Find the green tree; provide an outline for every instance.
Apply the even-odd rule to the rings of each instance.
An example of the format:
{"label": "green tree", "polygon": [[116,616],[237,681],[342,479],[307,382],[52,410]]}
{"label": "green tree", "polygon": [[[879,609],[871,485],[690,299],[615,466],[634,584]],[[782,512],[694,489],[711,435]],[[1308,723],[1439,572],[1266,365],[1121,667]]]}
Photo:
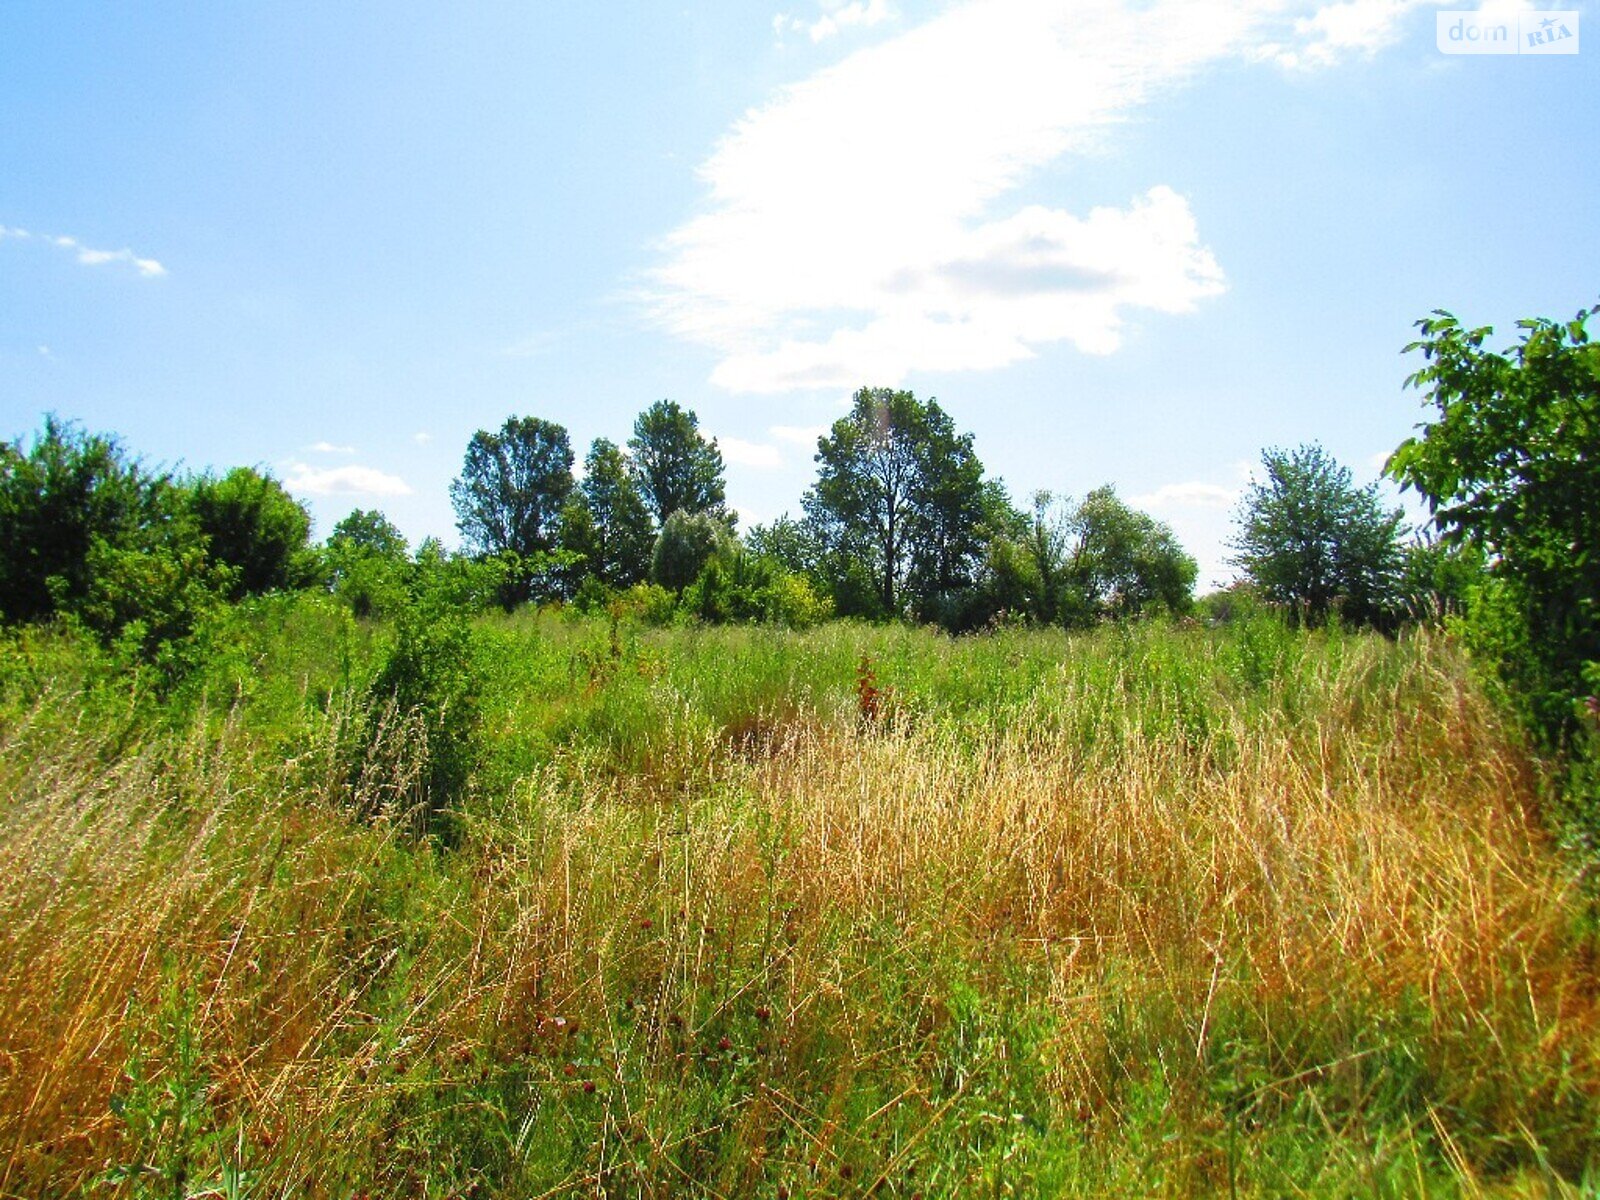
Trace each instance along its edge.
{"label": "green tree", "polygon": [[356,509],[336,524],[328,538],[329,547],[338,546],[353,552],[372,555],[391,560],[405,560],[408,555],[408,543],[402,532],[380,511]]}
{"label": "green tree", "polygon": [[304,586],[313,578],[315,567],[310,545],[311,518],[308,512],[273,478],[246,467],[238,467],[219,478],[203,475],[192,483],[188,499],[212,561],[233,570],[229,599]]}
{"label": "green tree", "polygon": [[[1073,503],[1044,490],[1033,495],[1031,516],[1024,518],[1020,536],[1011,535],[1019,551],[1026,556],[1027,569],[1013,562],[1008,568],[1012,591],[1031,579],[1036,590],[1028,596],[1027,610],[1040,619],[1071,626],[1088,624],[1103,618],[1135,616],[1157,605],[1176,615],[1189,609],[1197,567],[1168,526],[1130,507],[1106,484]],[[991,552],[991,562],[1004,565],[1006,559]],[[1007,607],[1017,607],[1014,596]]]}
{"label": "green tree", "polygon": [[638,416],[628,444],[642,494],[661,528],[674,512],[713,513],[731,525],[732,518],[725,508],[724,460],[714,439],[708,441],[700,434],[696,414],[665,398]]}
{"label": "green tree", "polygon": [[1406,351],[1423,353],[1424,365],[1408,379],[1436,410],[1436,417],[1397,449],[1386,468],[1391,476],[1423,496],[1446,543],[1473,546],[1488,558],[1495,588],[1472,618],[1480,645],[1491,652],[1529,721],[1547,740],[1561,741],[1577,727],[1574,698],[1592,690],[1600,654],[1600,346],[1590,342],[1587,322],[1596,310],[1582,310],[1570,321],[1520,320],[1520,342],[1500,354],[1483,349],[1492,328],[1467,329],[1443,310],[1417,323],[1422,335]]}
{"label": "green tree", "polygon": [[62,608],[73,609],[88,596],[91,581],[90,552],[97,539],[113,546],[129,544],[136,531],[156,517],[160,509],[153,505],[155,479],[129,458],[116,438],[85,433],[79,426],[48,416],[43,429],[26,448],[21,440],[0,446],[0,615],[11,621],[29,621],[47,617]]}
{"label": "green tree", "polygon": [[731,540],[725,525],[709,513],[690,513],[679,511],[669,516],[654,544],[651,567],[652,581],[679,594],[698,578],[707,565]]}
{"label": "green tree", "polygon": [[585,474],[577,496],[586,511],[581,521],[574,517],[572,540],[563,539],[564,546],[585,555],[585,570],[610,587],[622,589],[648,577],[654,540],[650,512],[624,453],[613,443],[603,438],[594,440],[585,461]]}
{"label": "green tree", "polygon": [[380,511],[356,509],[335,525],[327,541],[325,560],[330,583],[336,595],[347,602],[358,617],[395,613],[403,606],[412,574],[407,542],[403,534]]}
{"label": "green tree", "polygon": [[530,597],[537,588],[562,573],[550,563],[555,551],[561,512],[574,486],[572,471],[574,457],[565,427],[538,418],[513,416],[495,433],[480,430],[470,439],[461,475],[449,487],[458,527],[469,550],[483,556],[505,555],[512,564],[505,601],[508,607]]}
{"label": "green tree", "polygon": [[847,564],[858,565],[868,573],[882,613],[896,614],[907,600],[925,610],[942,591],[970,585],[983,549],[979,527],[985,508],[982,468],[972,450],[971,435],[956,435],[951,421],[935,401],[920,402],[910,391],[863,388],[856,393],[851,413],[835,423],[818,444],[819,477],[802,502],[827,554],[839,562],[841,580]]}
{"label": "green tree", "polygon": [[1198,567],[1183,550],[1169,527],[1130,507],[1118,497],[1110,484],[1089,492],[1070,521],[1074,539],[1066,570],[1068,580],[1104,615],[1128,617],[1139,613],[1155,603],[1175,614],[1188,608]]}
{"label": "green tree", "polygon": [[1233,563],[1245,571],[1267,600],[1285,606],[1292,621],[1315,627],[1337,614],[1348,623],[1381,625],[1392,618],[1398,605],[1402,555],[1399,539],[1403,516],[1400,510],[1385,511],[1378,498],[1375,484],[1355,488],[1349,471],[1313,443],[1291,452],[1273,448],[1262,452],[1265,480],[1252,480],[1238,510]]}

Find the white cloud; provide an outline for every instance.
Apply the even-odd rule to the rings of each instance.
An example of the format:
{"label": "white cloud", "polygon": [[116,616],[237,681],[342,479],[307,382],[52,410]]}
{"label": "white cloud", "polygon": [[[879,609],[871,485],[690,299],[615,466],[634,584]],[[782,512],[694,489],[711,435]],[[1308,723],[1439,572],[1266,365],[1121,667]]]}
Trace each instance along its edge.
{"label": "white cloud", "polygon": [[828,434],[831,427],[826,425],[804,426],[773,425],[769,428],[769,432],[775,439],[801,447],[811,454],[816,451],[818,439]]}
{"label": "white cloud", "polygon": [[788,13],[777,14],[773,20],[773,30],[781,38],[784,34],[805,32],[813,43],[821,42],[848,28],[874,26],[898,19],[899,13],[895,5],[887,0],[820,0],[820,15],[814,20],[807,20]]}
{"label": "white cloud", "polygon": [[1348,56],[1370,56],[1398,40],[1402,22],[1410,12],[1420,7],[1433,6],[1433,0],[1341,0],[1319,7],[1310,16],[1297,19],[1293,24],[1298,43],[1288,46],[1272,43],[1261,46],[1252,56],[1269,59],[1291,69],[1329,66]]}
{"label": "white cloud", "polygon": [[[1418,0],[1350,0],[1320,5],[1302,0],[959,0],[925,23],[866,48],[782,90],[735,123],[699,170],[708,192],[698,214],[668,234],[641,291],[661,326],[718,354],[712,380],[728,390],[752,393],[897,384],[910,372],[996,368],[1033,356],[1043,346],[1063,341],[1094,355],[1116,351],[1130,319],[1144,312],[1185,313],[1226,288],[1225,274],[1202,238],[1190,200],[1159,180],[1086,212],[1044,204],[1007,209],[1003,200],[1049,164],[1099,149],[1143,105],[1221,64],[1267,59],[1300,66],[1326,65],[1350,53],[1370,53],[1393,39]],[[868,21],[876,3],[833,1],[821,13],[835,24]],[[801,27],[787,14],[774,23],[781,30]]]}
{"label": "white cloud", "polygon": [[873,26],[892,20],[898,15],[893,5],[886,0],[868,0],[864,3],[859,0],[849,3],[829,3],[824,0],[824,11],[818,20],[808,27],[807,32],[813,42],[819,42],[835,35],[842,29],[855,26]]}
{"label": "white cloud", "polygon": [[166,274],[165,268],[159,261],[149,258],[138,257],[129,249],[114,251],[96,250],[80,246],[77,257],[78,262],[92,266],[115,262],[123,262],[131,265],[144,277],[158,277]]}
{"label": "white cloud", "polygon": [[1191,481],[1162,485],[1151,492],[1131,497],[1128,502],[1136,508],[1147,509],[1195,508],[1229,509],[1236,503],[1241,490],[1204,482]]}
{"label": "white cloud", "polygon": [[412,436],[412,441],[419,446],[425,446],[433,440],[433,435],[429,432],[423,431],[419,431]]}
{"label": "white cloud", "polygon": [[316,468],[302,462],[289,463],[285,487],[292,492],[314,495],[345,495],[398,496],[412,494],[412,488],[397,476],[369,467],[354,464],[331,468]]}
{"label": "white cloud", "polygon": [[[57,247],[75,252],[76,261],[87,266],[98,266],[110,263],[125,263],[132,266],[141,276],[149,278],[166,275],[166,269],[160,262],[152,258],[140,257],[128,248],[112,251],[88,247],[74,237],[63,235],[39,234],[39,240]],[[32,240],[34,236],[27,230],[10,227],[0,226],[0,239]]]}
{"label": "white cloud", "polygon": [[745,441],[734,437],[721,437],[715,440],[723,456],[728,463],[760,469],[780,469],[783,464],[779,451],[773,446]]}
{"label": "white cloud", "polygon": [[356,452],[354,447],[334,444],[324,440],[312,444],[306,448],[307,452],[321,454],[327,454],[350,455]]}
{"label": "white cloud", "polygon": [[912,369],[957,370],[1000,366],[1031,356],[1039,345],[1064,339],[1093,354],[1115,350],[1128,309],[1182,312],[1223,288],[1223,273],[1201,241],[1187,200],[1168,187],[1154,186],[1122,207],[1100,207],[1085,215],[1037,206],[994,217],[990,207],[1039,168],[1066,154],[1094,148],[1134,106],[1247,43],[1272,0],[1215,8],[1170,0],[1148,8],[1116,3],[995,0],[958,5],[916,29],[850,56],[745,115],[701,169],[710,192],[708,207],[665,239],[665,260],[649,278],[653,311],[669,330],[719,351],[714,381],[737,392],[894,384]]}

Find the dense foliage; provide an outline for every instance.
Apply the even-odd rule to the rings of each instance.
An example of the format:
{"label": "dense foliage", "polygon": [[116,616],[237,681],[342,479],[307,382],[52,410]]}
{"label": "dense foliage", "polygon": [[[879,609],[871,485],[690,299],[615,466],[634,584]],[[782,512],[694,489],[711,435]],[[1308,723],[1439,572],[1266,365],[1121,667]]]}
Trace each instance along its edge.
{"label": "dense foliage", "polygon": [[1387,625],[1397,613],[1403,556],[1399,536],[1404,516],[1398,509],[1385,511],[1372,484],[1360,489],[1352,484],[1351,473],[1314,443],[1295,450],[1267,449],[1261,457],[1266,478],[1250,482],[1239,512],[1235,562],[1269,599],[1283,605],[1291,620],[1317,627],[1334,616],[1354,624]]}

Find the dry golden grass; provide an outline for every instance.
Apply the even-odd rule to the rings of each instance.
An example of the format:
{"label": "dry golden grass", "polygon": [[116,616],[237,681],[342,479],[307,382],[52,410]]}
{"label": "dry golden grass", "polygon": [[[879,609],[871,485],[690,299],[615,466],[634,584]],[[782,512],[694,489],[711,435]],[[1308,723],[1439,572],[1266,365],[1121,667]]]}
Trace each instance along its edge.
{"label": "dry golden grass", "polygon": [[1595,969],[1585,898],[1533,812],[1533,776],[1446,647],[1369,641],[1326,669],[1310,715],[1261,720],[1223,711],[1200,741],[1147,730],[1130,710],[1114,740],[1086,743],[1071,713],[1116,711],[1070,682],[985,731],[905,714],[865,723],[832,713],[800,714],[756,738],[687,733],[664,775],[700,781],[670,792],[626,788],[581,746],[468,810],[459,846],[445,852],[412,843],[403,820],[358,821],[318,743],[287,765],[231,723],[133,745],[62,717],[75,698],[54,695],[0,734],[0,1196],[72,1195],[118,1163],[154,1161],[160,1149],[112,1113],[111,1098],[180,1083],[171,1023],[186,1023],[203,1052],[203,1135],[193,1139],[191,1178],[242,1159],[256,1195],[434,1194],[559,1189],[617,1194],[852,1194],[880,1181],[889,1194],[958,1194],[993,1175],[1001,1152],[940,1162],[960,1145],[987,1146],[977,1104],[1036,1107],[996,1117],[1020,1149],[1009,1187],[1181,1193],[1292,1190],[1268,1158],[1292,1143],[1311,1188],[1409,1162],[1459,1192],[1574,1182],[1589,1163],[1600,1078]]}

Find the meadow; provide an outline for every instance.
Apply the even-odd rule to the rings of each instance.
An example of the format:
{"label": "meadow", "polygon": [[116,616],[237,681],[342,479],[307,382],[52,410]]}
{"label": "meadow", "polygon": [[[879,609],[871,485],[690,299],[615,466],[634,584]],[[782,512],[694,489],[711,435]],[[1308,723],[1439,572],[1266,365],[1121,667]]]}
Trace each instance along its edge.
{"label": "meadow", "polygon": [[[374,686],[400,635],[321,596],[254,599],[224,612],[176,683],[63,628],[19,627],[0,651],[0,1196],[808,1196],[1578,1196],[1600,1184],[1600,1048],[1594,904],[1581,864],[1554,837],[1540,770],[1445,633],[1294,632],[1263,612],[1218,627],[1150,620],[1078,633],[1003,628],[958,639],[920,628],[835,622],[804,632],[740,626],[667,628],[551,610],[474,618],[453,661],[473,707],[470,748],[445,746]],[[449,805],[428,800],[441,750],[464,755]]]}

